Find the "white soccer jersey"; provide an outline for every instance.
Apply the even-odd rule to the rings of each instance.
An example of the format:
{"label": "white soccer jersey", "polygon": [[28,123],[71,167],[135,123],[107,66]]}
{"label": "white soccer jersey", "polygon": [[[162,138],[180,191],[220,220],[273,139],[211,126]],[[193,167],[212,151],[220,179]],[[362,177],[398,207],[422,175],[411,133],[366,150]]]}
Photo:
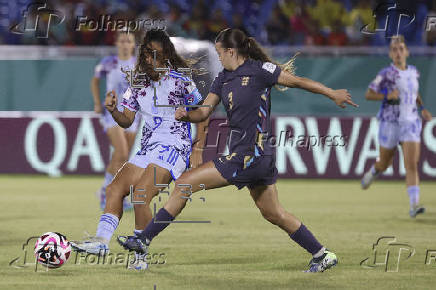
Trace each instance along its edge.
{"label": "white soccer jersey", "polygon": [[387,99],[383,100],[383,102],[378,117],[382,121],[399,121],[401,122],[414,121],[419,118],[416,103],[419,91],[419,73],[415,66],[408,65],[407,69],[403,71],[398,69],[392,63],[390,66],[380,71],[375,80],[370,84],[369,88],[379,93],[382,93],[386,95],[396,89],[399,91],[399,98],[400,100],[399,105],[395,105],[389,104]]}
{"label": "white soccer jersey", "polygon": [[[106,91],[108,92],[115,89],[117,96],[122,96],[128,87],[128,82],[125,73],[123,73],[121,69],[126,71],[134,69],[136,62],[136,57],[132,56],[129,60],[120,60],[117,55],[112,55],[103,58],[100,62],[95,68],[94,76],[98,78],[106,77]],[[121,98],[119,98],[117,106],[118,110],[122,111]]]}
{"label": "white soccer jersey", "polygon": [[160,146],[164,152],[172,148],[187,162],[191,151],[191,146],[190,123],[175,120],[176,105],[195,105],[200,103],[202,98],[193,81],[179,73],[173,71],[169,71],[157,82],[143,82],[142,87],[129,87],[124,94],[122,104],[124,107],[132,111],[141,113],[144,121],[143,134],[141,142],[141,150],[136,154],[144,156],[148,152],[155,149],[156,146]]}

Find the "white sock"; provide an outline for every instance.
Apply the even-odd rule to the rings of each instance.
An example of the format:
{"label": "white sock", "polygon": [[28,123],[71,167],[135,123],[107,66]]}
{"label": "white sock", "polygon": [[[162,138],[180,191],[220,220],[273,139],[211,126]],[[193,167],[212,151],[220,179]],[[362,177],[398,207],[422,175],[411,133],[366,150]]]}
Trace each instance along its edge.
{"label": "white sock", "polygon": [[109,213],[104,213],[106,214],[102,214],[98,225],[96,233],[96,237],[99,237],[103,239],[108,244],[113,234],[119,223],[119,221],[118,217],[114,215]]}
{"label": "white sock", "polygon": [[322,247],[318,252],[313,255],[313,259],[314,257],[315,259],[320,257],[324,254],[325,250],[325,247]]}
{"label": "white sock", "polygon": [[418,204],[419,202],[419,194],[420,190],[419,186],[415,185],[413,186],[409,186],[408,185],[407,190],[409,197],[410,208],[412,208]]}

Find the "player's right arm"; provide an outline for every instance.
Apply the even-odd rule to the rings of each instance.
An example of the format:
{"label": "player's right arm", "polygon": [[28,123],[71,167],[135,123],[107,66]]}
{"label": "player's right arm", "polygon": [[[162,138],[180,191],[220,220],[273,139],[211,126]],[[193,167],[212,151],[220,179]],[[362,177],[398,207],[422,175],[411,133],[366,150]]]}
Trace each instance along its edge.
{"label": "player's right arm", "polygon": [[386,87],[386,73],[387,71],[388,70],[384,69],[379,72],[374,80],[370,83],[367,91],[364,97],[368,100],[377,101],[381,101],[385,99],[389,101],[395,101],[399,99],[399,91],[396,89],[390,91],[390,93]]}
{"label": "player's right arm", "polygon": [[399,91],[396,89],[385,95],[384,93],[378,93],[372,89],[370,88],[369,88],[366,93],[365,97],[367,100],[380,101],[384,99],[386,97],[387,100],[398,100],[399,96]]}
{"label": "player's right arm", "polygon": [[212,113],[217,105],[218,105],[220,101],[220,97],[216,94],[210,92],[207,96],[202,105],[204,106],[188,112],[186,110],[184,107],[180,107],[176,110],[175,115],[175,119],[179,121],[183,121],[187,122],[196,123],[202,122],[208,119],[208,118]]}
{"label": "player's right arm", "polygon": [[136,112],[130,110],[126,108],[124,108],[123,112],[118,111],[117,106],[117,97],[114,89],[106,94],[105,102],[105,106],[106,108],[111,114],[113,118],[118,124],[120,127],[125,128],[129,128],[132,124],[135,118]]}

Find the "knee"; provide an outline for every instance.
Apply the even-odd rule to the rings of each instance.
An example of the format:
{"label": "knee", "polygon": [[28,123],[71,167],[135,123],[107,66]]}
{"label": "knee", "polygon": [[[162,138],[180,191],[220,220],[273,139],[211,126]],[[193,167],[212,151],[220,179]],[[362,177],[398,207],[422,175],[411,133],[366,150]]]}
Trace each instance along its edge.
{"label": "knee", "polygon": [[279,225],[284,218],[284,214],[280,209],[268,210],[262,210],[261,208],[261,213],[264,218],[265,219],[271,223],[275,225]]}
{"label": "knee", "polygon": [[123,192],[120,190],[118,186],[112,183],[108,185],[106,189],[106,200],[122,199],[124,196]]}

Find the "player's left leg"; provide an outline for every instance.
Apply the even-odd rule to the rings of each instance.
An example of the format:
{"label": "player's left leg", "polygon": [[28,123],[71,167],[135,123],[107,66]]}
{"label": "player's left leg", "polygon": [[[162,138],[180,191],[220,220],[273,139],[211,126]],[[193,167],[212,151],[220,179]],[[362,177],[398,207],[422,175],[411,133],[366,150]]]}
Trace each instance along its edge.
{"label": "player's left leg", "polygon": [[[137,133],[129,128],[128,129],[124,129],[124,134],[126,142],[127,140],[128,155],[129,157],[133,149],[133,147],[135,143]],[[126,210],[130,210],[134,207],[133,206],[130,201],[130,199],[129,197],[125,197],[123,201],[123,208],[126,212]],[[136,129],[138,128],[133,128]]]}
{"label": "player's left leg", "polygon": [[337,264],[337,258],[335,254],[327,250],[322,246],[308,229],[293,215],[285,210],[280,203],[278,199],[277,187],[273,184],[271,185],[261,185],[250,188],[250,193],[256,205],[259,209],[264,218],[273,224],[278,226],[289,234],[290,238],[313,255],[308,272],[321,272]]}
{"label": "player's left leg", "polygon": [[406,183],[408,195],[409,195],[410,209],[409,213],[411,217],[415,217],[417,214],[425,213],[425,208],[419,206],[419,201],[420,191],[419,184],[418,165],[420,154],[420,143],[416,142],[402,142],[401,146],[402,146],[406,172]]}
{"label": "player's left leg", "polygon": [[122,236],[118,237],[118,241],[126,250],[133,250],[139,253],[145,253],[149,244],[155,236],[156,236],[168,226],[182,210],[185,206],[187,201],[192,193],[205,189],[205,190],[222,187],[230,184],[220,173],[216,168],[214,162],[210,161],[197,168],[186,171],[176,180],[174,189],[164,207],[160,209],[152,220],[148,224],[144,231],[136,237],[126,237]]}

